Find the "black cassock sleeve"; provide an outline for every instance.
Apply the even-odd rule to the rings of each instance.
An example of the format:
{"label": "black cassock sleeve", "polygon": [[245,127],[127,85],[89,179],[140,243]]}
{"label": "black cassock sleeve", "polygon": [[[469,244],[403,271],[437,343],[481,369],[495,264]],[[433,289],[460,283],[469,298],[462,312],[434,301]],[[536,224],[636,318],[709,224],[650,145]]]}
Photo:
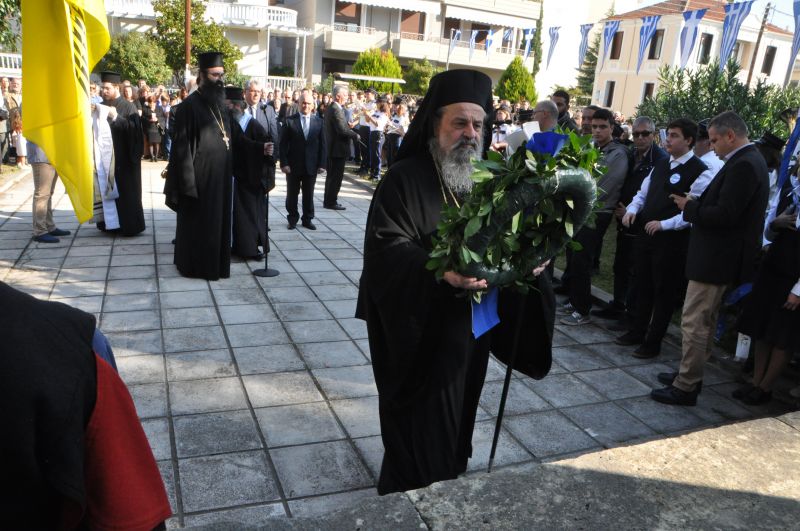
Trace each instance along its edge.
{"label": "black cassock sleeve", "polygon": [[197,146],[196,141],[197,136],[195,116],[191,96],[183,102],[172,109],[174,116],[174,125],[172,129],[173,140],[167,168],[167,177],[164,190],[166,206],[175,211],[179,208],[179,196],[183,195],[198,198],[194,167],[194,159]]}
{"label": "black cassock sleeve", "polygon": [[[264,145],[267,141],[267,131],[255,120],[250,120],[245,132],[241,133],[239,125],[234,122],[232,127],[242,135],[238,140],[234,133],[234,176],[250,190],[256,193],[266,193],[268,189],[266,179],[267,165],[271,163],[274,167],[274,157],[264,155]],[[274,187],[274,177],[272,185]]]}

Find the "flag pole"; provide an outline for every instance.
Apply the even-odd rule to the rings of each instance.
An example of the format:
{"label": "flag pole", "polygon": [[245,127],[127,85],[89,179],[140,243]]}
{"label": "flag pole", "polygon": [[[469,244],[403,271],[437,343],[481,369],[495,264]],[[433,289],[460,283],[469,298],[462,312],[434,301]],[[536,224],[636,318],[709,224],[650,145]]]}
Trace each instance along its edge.
{"label": "flag pole", "polygon": [[191,0],[185,0],[185,22],[184,26],[185,38],[185,45],[184,49],[185,61],[184,86],[187,87],[189,79],[191,75],[190,69],[191,59]]}
{"label": "flag pole", "polygon": [[453,48],[452,39],[453,41],[454,28],[450,28],[450,37],[448,45],[448,51],[446,65],[446,70],[449,70],[450,60],[450,55]]}

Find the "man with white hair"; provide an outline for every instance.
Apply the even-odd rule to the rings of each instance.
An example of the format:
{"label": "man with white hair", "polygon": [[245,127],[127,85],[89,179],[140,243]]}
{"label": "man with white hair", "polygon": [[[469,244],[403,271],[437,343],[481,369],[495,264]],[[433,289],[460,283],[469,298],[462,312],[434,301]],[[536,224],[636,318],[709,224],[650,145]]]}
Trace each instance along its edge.
{"label": "man with white hair", "polygon": [[544,132],[549,131],[553,131],[558,124],[558,108],[551,100],[543,100],[536,104],[533,113],[533,118],[538,122],[540,131]]}

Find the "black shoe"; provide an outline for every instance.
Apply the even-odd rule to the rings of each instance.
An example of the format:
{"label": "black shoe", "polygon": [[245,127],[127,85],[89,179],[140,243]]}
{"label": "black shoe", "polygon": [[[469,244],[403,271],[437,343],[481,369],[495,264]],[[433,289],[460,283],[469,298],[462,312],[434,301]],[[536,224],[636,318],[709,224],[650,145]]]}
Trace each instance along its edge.
{"label": "black shoe", "polygon": [[695,406],[697,401],[698,390],[690,392],[685,392],[671,385],[661,389],[655,389],[651,391],[650,397],[654,400],[661,403],[671,405]]}
{"label": "black shoe", "polygon": [[631,355],[635,358],[642,359],[651,359],[657,357],[660,353],[660,348],[656,348],[642,344],[633,351],[635,352]]}
{"label": "black shoe", "polygon": [[[658,373],[657,378],[658,382],[668,386],[671,386],[678,375],[677,371],[672,372],[666,372]],[[699,395],[702,391],[703,384],[701,380],[697,385],[697,391]]]}
{"label": "black shoe", "polygon": [[264,254],[261,252],[259,252],[255,255],[251,256],[246,259],[249,260],[256,261],[260,261],[264,260]]}
{"label": "black shoe", "polygon": [[610,306],[605,308],[591,311],[591,314],[598,317],[603,319],[616,320],[620,319],[624,313],[624,309],[617,308],[613,306]]}
{"label": "black shoe", "polygon": [[332,210],[343,211],[347,208],[338,203],[336,203],[332,205],[323,205],[323,209],[324,208]]}
{"label": "black shoe", "polygon": [[318,228],[310,221],[303,221],[302,224],[303,227],[310,230],[315,230]]}
{"label": "black shoe", "polygon": [[739,400],[743,400],[745,396],[746,396],[756,388],[752,383],[748,383],[738,388],[731,393],[732,397]]}
{"label": "black shoe", "polygon": [[50,234],[50,235],[59,237],[60,236],[66,236],[71,234],[71,231],[56,228],[48,233]]}
{"label": "black shoe", "polygon": [[290,222],[287,225],[287,229],[292,230],[294,230],[296,227],[296,223]]}
{"label": "black shoe", "polygon": [[629,331],[615,339],[614,343],[618,345],[625,346],[641,345],[644,341],[644,337],[640,334],[633,331]]}
{"label": "black shoe", "polygon": [[772,398],[772,391],[766,391],[758,387],[754,387],[749,393],[742,398],[742,402],[748,405],[760,405],[768,403]]}
{"label": "black shoe", "polygon": [[35,236],[32,239],[37,242],[44,243],[59,243],[60,239],[50,234],[46,233],[41,235]]}

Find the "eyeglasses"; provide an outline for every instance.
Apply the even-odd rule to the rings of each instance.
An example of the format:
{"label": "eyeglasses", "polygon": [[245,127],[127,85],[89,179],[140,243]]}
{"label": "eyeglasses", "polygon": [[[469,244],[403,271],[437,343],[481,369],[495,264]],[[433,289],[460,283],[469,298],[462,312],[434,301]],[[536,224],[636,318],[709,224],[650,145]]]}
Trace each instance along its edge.
{"label": "eyeglasses", "polygon": [[645,137],[649,137],[654,132],[650,131],[641,131],[637,132],[633,132],[632,135],[634,138]]}

